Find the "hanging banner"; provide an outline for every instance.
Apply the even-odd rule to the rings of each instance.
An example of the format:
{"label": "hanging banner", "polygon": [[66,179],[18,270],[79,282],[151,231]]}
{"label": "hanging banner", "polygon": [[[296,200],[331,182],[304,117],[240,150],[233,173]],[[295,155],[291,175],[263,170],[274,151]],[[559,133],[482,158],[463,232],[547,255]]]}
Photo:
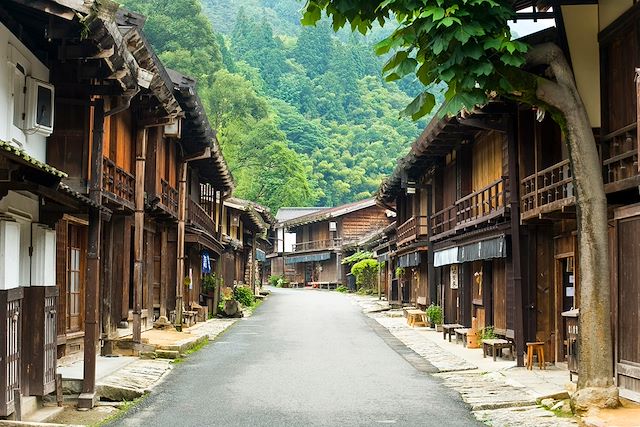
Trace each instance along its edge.
{"label": "hanging banner", "polygon": [[208,251],[205,250],[201,252],[201,260],[202,268],[201,266],[202,274],[210,274],[211,272],[211,264],[209,255]]}
{"label": "hanging banner", "polygon": [[455,264],[451,264],[453,265],[450,265],[450,288],[453,289],[458,289],[458,268],[459,266]]}

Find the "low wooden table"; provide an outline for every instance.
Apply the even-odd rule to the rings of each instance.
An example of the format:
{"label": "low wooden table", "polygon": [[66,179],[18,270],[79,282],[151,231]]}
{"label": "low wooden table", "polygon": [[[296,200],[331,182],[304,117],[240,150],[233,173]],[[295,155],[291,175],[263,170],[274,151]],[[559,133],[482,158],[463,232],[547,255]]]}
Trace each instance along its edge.
{"label": "low wooden table", "polygon": [[458,343],[460,339],[462,339],[463,347],[466,347],[467,340],[467,336],[468,332],[472,329],[468,328],[456,328],[454,330],[456,337],[456,343]]}
{"label": "low wooden table", "polygon": [[443,339],[447,340],[447,333],[449,337],[449,342],[451,342],[451,336],[454,332],[455,329],[460,328],[464,328],[464,326],[456,323],[457,324],[444,324],[442,325],[443,331]]}
{"label": "low wooden table", "polygon": [[503,339],[486,339],[482,341],[483,345],[483,357],[487,358],[486,357],[489,349],[491,349],[493,360],[496,361],[496,357],[498,352],[502,353],[502,349],[507,348],[510,350],[510,354],[511,360],[514,360],[513,342]]}
{"label": "low wooden table", "polygon": [[426,313],[421,310],[413,309],[411,310],[407,310],[407,322],[409,326],[413,327],[418,326],[422,326],[427,327],[426,318]]}

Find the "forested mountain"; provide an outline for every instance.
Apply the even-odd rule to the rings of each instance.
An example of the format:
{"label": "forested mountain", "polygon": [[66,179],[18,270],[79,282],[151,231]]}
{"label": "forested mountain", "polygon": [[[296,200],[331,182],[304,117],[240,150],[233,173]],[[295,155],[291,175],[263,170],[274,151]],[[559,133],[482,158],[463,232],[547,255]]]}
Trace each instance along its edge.
{"label": "forested mountain", "polygon": [[398,114],[418,92],[415,81],[384,83],[380,76],[382,60],[373,54],[373,41],[344,31],[337,38],[327,23],[322,23],[316,27],[300,27],[299,10],[302,5],[295,0],[201,0],[124,0],[125,6],[148,16],[145,32],[167,66],[195,77],[198,81],[200,95],[208,110],[212,124],[217,129],[221,145],[237,184],[235,195],[259,202],[273,209],[286,205],[336,205],[369,196],[377,189],[381,178],[392,170],[398,157],[402,155],[424,126],[424,122],[414,123]]}

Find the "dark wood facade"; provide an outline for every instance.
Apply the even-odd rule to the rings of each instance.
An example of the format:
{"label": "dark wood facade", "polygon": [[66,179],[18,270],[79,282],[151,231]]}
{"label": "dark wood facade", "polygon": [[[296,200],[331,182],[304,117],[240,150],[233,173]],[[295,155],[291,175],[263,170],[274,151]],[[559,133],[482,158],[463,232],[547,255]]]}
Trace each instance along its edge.
{"label": "dark wood facade", "polygon": [[296,284],[328,287],[346,283],[346,277],[349,272],[340,262],[349,252],[349,248],[355,245],[362,239],[388,226],[392,220],[387,214],[388,209],[376,205],[371,198],[357,202],[324,210],[287,221],[284,224],[288,231],[296,234],[296,242],[291,253],[284,255],[284,266],[291,266],[293,274],[287,279]]}

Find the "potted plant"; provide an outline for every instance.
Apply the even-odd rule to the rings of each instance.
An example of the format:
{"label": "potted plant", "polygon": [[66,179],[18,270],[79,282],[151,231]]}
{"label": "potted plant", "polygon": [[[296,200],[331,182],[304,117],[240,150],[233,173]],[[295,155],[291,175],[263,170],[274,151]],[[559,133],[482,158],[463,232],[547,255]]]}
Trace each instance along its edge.
{"label": "potted plant", "polygon": [[216,287],[216,278],[214,274],[204,274],[202,282],[202,286],[203,294],[204,292],[207,296],[212,297]]}
{"label": "potted plant", "polygon": [[441,306],[432,304],[427,308],[426,313],[428,318],[431,323],[431,326],[436,328],[436,331],[440,332],[442,331],[443,315],[443,311]]}

